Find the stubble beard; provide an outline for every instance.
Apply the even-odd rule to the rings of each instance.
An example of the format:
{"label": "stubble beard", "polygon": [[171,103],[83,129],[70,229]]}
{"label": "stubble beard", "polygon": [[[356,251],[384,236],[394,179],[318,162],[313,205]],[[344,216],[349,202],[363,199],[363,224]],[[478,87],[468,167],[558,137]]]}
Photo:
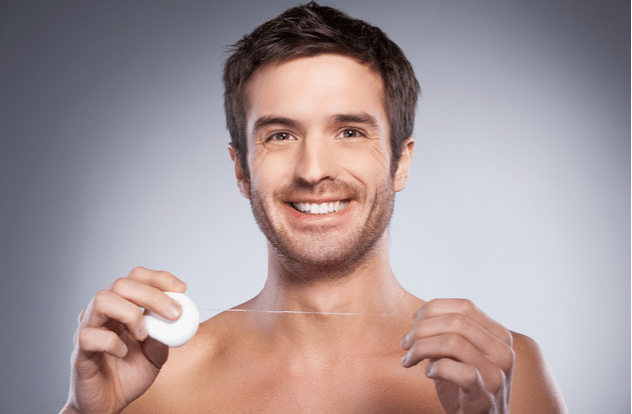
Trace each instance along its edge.
{"label": "stubble beard", "polygon": [[[250,198],[252,211],[257,223],[275,252],[287,274],[295,281],[301,283],[309,283],[326,280],[339,280],[352,273],[370,259],[384,237],[392,216],[394,203],[393,179],[387,178],[383,184],[379,186],[365,222],[353,228],[351,233],[342,240],[329,232],[327,226],[313,229],[309,240],[294,240],[286,230],[273,224],[263,199],[256,189],[251,188]],[[279,191],[286,194],[291,193],[293,186]]]}

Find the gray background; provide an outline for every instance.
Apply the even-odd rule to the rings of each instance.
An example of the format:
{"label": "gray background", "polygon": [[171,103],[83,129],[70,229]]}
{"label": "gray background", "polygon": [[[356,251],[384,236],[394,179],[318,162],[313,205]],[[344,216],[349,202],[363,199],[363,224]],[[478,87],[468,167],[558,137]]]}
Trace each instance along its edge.
{"label": "gray background", "polygon": [[[417,144],[409,187],[398,196],[392,227],[392,265],[402,284],[420,298],[468,297],[504,326],[535,338],[544,348],[572,413],[630,413],[630,2],[510,1],[409,1],[389,2],[349,0],[330,3],[381,27],[404,49],[415,68],[423,90],[415,133]],[[0,108],[1,270],[0,413],[52,413],[61,407],[67,396],[70,354],[77,315],[95,293],[138,265],[170,271],[189,283],[189,294],[199,307],[228,308],[256,295],[265,281],[266,243],[252,219],[247,201],[238,194],[226,148],[229,138],[224,125],[220,79],[225,45],[297,2],[236,0],[218,2],[184,1],[62,1],[0,1]]]}

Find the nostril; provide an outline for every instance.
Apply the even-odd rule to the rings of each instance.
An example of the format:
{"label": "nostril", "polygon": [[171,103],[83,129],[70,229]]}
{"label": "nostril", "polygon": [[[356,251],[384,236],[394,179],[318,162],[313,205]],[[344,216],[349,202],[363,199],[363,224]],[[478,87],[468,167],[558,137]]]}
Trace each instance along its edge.
{"label": "nostril", "polygon": [[336,167],[333,154],[328,151],[325,144],[320,141],[307,139],[303,141],[302,154],[297,166],[297,177],[304,182],[311,184],[317,184],[324,180],[334,180],[336,177]]}
{"label": "nostril", "polygon": [[311,162],[313,163],[304,163],[299,166],[297,173],[297,177],[303,181],[310,184],[317,184],[323,181],[328,180],[335,180],[335,175],[333,171],[333,167],[330,165],[326,165],[319,163]]}

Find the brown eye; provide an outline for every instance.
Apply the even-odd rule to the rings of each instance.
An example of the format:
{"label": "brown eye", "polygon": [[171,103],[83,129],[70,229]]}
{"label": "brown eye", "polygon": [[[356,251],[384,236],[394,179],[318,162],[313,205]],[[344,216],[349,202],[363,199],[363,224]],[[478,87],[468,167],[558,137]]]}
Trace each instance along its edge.
{"label": "brown eye", "polygon": [[285,141],[293,139],[293,138],[290,134],[282,132],[280,133],[276,133],[269,137],[268,140],[269,141]]}
{"label": "brown eye", "polygon": [[340,137],[345,138],[355,138],[364,136],[360,131],[353,129],[346,129],[341,132]]}

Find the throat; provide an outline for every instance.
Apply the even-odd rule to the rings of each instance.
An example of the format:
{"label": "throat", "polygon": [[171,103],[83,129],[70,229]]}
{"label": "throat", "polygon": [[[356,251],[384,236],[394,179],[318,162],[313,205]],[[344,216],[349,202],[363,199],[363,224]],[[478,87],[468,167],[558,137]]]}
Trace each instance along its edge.
{"label": "throat", "polygon": [[[256,298],[260,309],[294,312],[315,321],[336,321],[342,318],[353,319],[360,316],[395,315],[407,315],[398,305],[407,293],[396,280],[388,263],[388,258],[380,254],[374,254],[367,260],[362,262],[359,266],[343,276],[334,278],[331,274],[301,274],[300,278],[293,272],[297,269],[289,269],[274,256],[270,257],[268,278],[263,290]],[[328,269],[321,269],[317,272],[326,273]],[[310,269],[301,268],[303,272]]]}

